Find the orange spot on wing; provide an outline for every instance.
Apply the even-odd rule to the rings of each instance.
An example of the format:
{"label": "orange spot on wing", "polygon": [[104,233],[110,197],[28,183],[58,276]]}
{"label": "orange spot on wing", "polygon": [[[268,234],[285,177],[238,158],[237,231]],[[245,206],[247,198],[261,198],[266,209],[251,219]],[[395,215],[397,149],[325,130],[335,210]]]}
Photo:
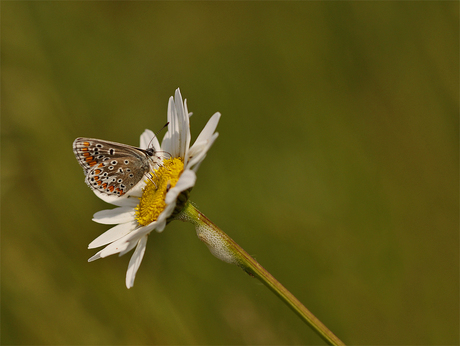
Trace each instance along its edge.
{"label": "orange spot on wing", "polygon": [[98,175],[101,173],[101,170],[99,169],[97,169],[93,172]]}
{"label": "orange spot on wing", "polygon": [[113,192],[114,188],[114,186],[112,185],[107,188],[112,192]]}
{"label": "orange spot on wing", "polygon": [[87,156],[89,157],[86,157],[85,161],[86,159],[86,163],[87,162],[93,161],[94,158],[91,156]]}
{"label": "orange spot on wing", "polygon": [[97,164],[97,162],[96,161],[92,161],[88,163],[91,167]]}
{"label": "orange spot on wing", "polygon": [[98,181],[97,184],[100,186],[102,183],[102,181]]}
{"label": "orange spot on wing", "polygon": [[82,144],[87,147],[91,145],[90,144],[89,142],[83,142]]}
{"label": "orange spot on wing", "polygon": [[81,148],[81,151],[83,151],[87,152],[88,150],[88,148]]}

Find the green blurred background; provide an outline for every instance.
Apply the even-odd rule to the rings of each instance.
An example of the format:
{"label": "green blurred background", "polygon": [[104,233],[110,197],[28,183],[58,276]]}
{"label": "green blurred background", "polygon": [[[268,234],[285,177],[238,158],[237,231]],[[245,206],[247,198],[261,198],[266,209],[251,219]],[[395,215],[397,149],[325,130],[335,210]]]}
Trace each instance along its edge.
{"label": "green blurred background", "polygon": [[124,281],[130,255],[86,263],[95,252],[86,245],[109,227],[91,222],[93,212],[111,207],[97,198],[84,183],[83,173],[72,154],[72,141],[80,135],[137,145],[143,129],[159,130],[166,121],[167,100],[179,86],[192,112],[192,137],[196,137],[214,111],[222,112],[218,139],[201,166],[191,198],[201,210],[253,256],[346,343],[358,345],[459,344],[459,255],[458,202],[459,22],[459,2],[2,2],[2,115],[1,138],[2,160],[2,257],[1,344],[323,344],[322,340],[262,285],[239,269],[215,259],[197,238],[192,225],[173,221],[162,234],[152,234],[133,289],[127,290]]}

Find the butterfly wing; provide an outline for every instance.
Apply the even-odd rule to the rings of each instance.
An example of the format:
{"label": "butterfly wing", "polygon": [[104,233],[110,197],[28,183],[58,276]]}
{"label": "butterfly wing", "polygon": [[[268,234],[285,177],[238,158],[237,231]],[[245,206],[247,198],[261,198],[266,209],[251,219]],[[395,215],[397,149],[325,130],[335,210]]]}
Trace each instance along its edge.
{"label": "butterfly wing", "polygon": [[77,138],[74,142],[73,147],[74,153],[86,176],[85,181],[89,187],[93,189],[109,195],[115,195],[122,196],[138,183],[150,169],[150,157],[148,151],[135,147],[119,143],[96,139],[88,138]]}

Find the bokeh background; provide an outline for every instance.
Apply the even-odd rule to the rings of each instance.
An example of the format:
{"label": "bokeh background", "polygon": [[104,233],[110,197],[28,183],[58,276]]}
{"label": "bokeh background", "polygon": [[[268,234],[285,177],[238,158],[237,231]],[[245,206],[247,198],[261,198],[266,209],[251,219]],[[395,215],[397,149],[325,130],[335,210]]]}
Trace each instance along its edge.
{"label": "bokeh background", "polygon": [[348,345],[459,344],[459,185],[458,181],[459,45],[459,2],[29,2],[1,2],[2,127],[1,234],[1,344],[135,344],[325,344],[266,288],[237,268],[215,259],[198,239],[192,225],[173,221],[162,234],[152,234],[133,289],[127,290],[123,282],[130,255],[86,263],[95,252],[86,245],[108,228],[90,221],[94,212],[111,207],[96,197],[85,184],[83,173],[72,154],[72,141],[80,135],[136,145],[145,127],[157,131],[165,124],[168,99],[179,86],[192,112],[192,136],[196,137],[214,111],[222,112],[218,139],[201,166],[191,198],[204,213],[252,255]]}

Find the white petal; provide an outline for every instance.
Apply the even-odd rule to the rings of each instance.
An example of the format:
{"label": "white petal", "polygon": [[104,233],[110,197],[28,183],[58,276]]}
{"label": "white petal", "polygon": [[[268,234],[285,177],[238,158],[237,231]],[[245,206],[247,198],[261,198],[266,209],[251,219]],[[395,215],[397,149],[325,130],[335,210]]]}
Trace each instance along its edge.
{"label": "white petal", "polygon": [[135,231],[133,231],[115,241],[108,245],[97,254],[100,258],[104,258],[114,254],[119,253],[123,251],[129,246],[129,241],[128,243],[126,239],[133,233],[135,233]]}
{"label": "white petal", "polygon": [[187,108],[182,101],[182,97],[178,88],[175,94],[175,98],[171,97],[168,104],[168,131],[163,139],[162,146],[162,150],[169,153],[173,157],[178,157],[185,158],[185,154],[188,148],[190,141],[189,117]]}
{"label": "white petal", "polygon": [[125,236],[113,242],[98,252],[87,261],[89,262],[102,258],[104,258],[117,253],[124,250],[129,244],[125,242],[126,234]]}
{"label": "white petal", "polygon": [[147,149],[150,143],[150,142],[154,136],[154,134],[151,130],[147,129],[141,134],[140,139],[140,146],[138,146],[142,149]]}
{"label": "white petal", "polygon": [[120,197],[116,195],[108,195],[105,193],[103,193],[98,190],[93,190],[93,191],[97,197],[108,203],[118,206],[122,206],[131,205],[131,201],[129,201],[128,196],[126,193],[125,195]]}
{"label": "white petal", "polygon": [[[181,155],[180,157],[184,158],[187,157],[188,152],[190,145],[191,137],[190,128],[189,115],[187,105],[187,100],[184,100],[183,107],[183,112],[181,115],[180,122],[182,126],[181,129],[181,137],[182,142]],[[180,93],[179,89],[177,89],[176,93]]]}
{"label": "white petal", "polygon": [[146,149],[150,147],[154,147],[155,151],[160,151],[160,145],[158,139],[154,133],[151,130],[147,129],[141,134],[140,139],[140,148],[142,149]]}
{"label": "white petal", "polygon": [[195,142],[189,151],[189,158],[194,156],[205,148],[208,142],[208,140],[204,140],[202,141],[200,140],[199,142]]}
{"label": "white petal", "polygon": [[137,245],[137,247],[130,260],[126,276],[126,285],[128,289],[132,287],[134,283],[135,277],[143,258],[145,252],[147,240],[148,236],[143,236],[139,241]]}
{"label": "white petal", "polygon": [[[210,139],[213,135],[220,119],[221,115],[221,114],[217,112],[211,117],[197,138],[195,142],[196,143],[198,143],[202,141],[206,141]],[[195,144],[191,147],[193,148]]]}
{"label": "white petal", "polygon": [[138,240],[134,241],[129,241],[127,246],[124,250],[119,253],[119,255],[120,257],[129,252],[138,244]]}
{"label": "white petal", "polygon": [[186,127],[188,127],[187,121],[189,117],[187,113],[185,113],[184,107],[181,94],[179,89],[176,89],[175,94],[175,104],[176,112],[178,127],[178,138],[175,139],[178,144],[178,157],[185,158],[186,136],[187,131]]}
{"label": "white petal", "polygon": [[197,146],[195,144],[189,152],[189,156],[192,158],[187,163],[186,168],[192,169],[196,172],[200,163],[204,160],[205,157],[207,152],[210,148],[218,136],[218,133],[214,133],[214,135],[209,139],[205,142],[200,142],[204,144],[202,144]]}
{"label": "white petal", "polygon": [[129,223],[124,223],[111,228],[92,241],[88,246],[89,249],[96,248],[113,242],[121,238],[129,233],[135,229],[137,225],[137,221],[133,221]]}
{"label": "white petal", "polygon": [[174,210],[176,205],[176,201],[174,200],[172,204],[167,205],[163,211],[160,215],[157,220],[157,224],[155,228],[155,230],[159,233],[161,233],[164,229],[166,225],[167,218],[172,214]]}
{"label": "white petal", "polygon": [[89,257],[88,262],[91,262],[101,258],[103,258],[100,256],[100,252],[103,250],[101,250],[90,258]]}
{"label": "white petal", "polygon": [[[166,225],[166,220],[160,223],[158,223],[158,225],[156,229],[157,232],[160,233],[163,231]],[[171,212],[172,214],[172,211]]]}
{"label": "white petal", "polygon": [[92,261],[100,258],[104,258],[117,253],[121,253],[123,254],[132,249],[139,239],[153,230],[158,223],[154,222],[153,223],[130,232],[117,240],[108,245],[93,256],[87,261]]}
{"label": "white petal", "polygon": [[100,257],[103,258],[122,252],[129,246],[129,242],[123,241],[116,241],[110,244],[100,251]]}
{"label": "white petal", "polygon": [[104,210],[97,212],[93,215],[93,221],[102,224],[116,224],[125,223],[134,220],[135,210],[131,207],[120,207],[108,210]]}
{"label": "white petal", "polygon": [[156,221],[140,228],[128,235],[124,238],[124,241],[129,242],[136,242],[142,237],[145,235],[149,234],[157,225],[157,221]]}
{"label": "white petal", "polygon": [[194,186],[196,181],[196,173],[191,170],[186,170],[186,171],[182,173],[179,180],[175,186],[169,190],[165,198],[165,204],[169,204],[176,200],[177,197],[181,192],[186,190]]}

